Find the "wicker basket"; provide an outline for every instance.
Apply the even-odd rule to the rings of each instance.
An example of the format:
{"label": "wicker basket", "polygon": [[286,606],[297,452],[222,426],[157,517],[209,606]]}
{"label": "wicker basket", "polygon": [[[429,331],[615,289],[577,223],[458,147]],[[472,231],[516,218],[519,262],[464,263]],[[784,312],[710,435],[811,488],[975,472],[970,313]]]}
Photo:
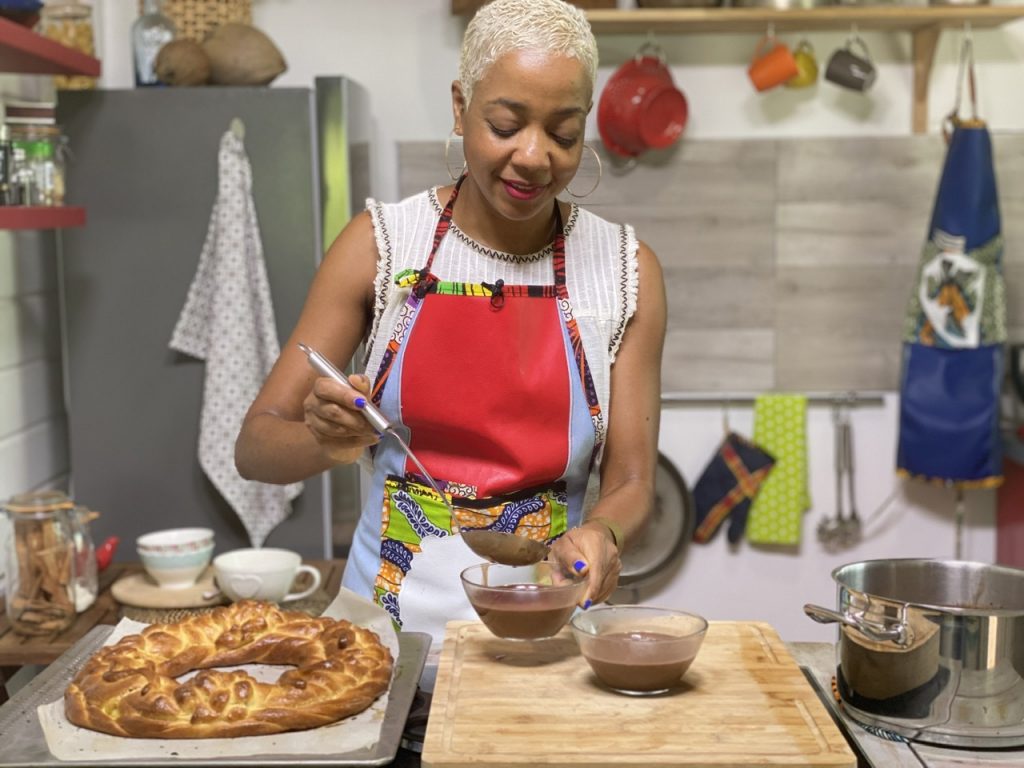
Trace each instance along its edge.
{"label": "wicker basket", "polygon": [[[252,23],[252,0],[164,0],[163,13],[174,22],[178,32],[178,37],[202,42],[206,36],[220,25],[229,22]],[[144,3],[139,1],[140,13]]]}

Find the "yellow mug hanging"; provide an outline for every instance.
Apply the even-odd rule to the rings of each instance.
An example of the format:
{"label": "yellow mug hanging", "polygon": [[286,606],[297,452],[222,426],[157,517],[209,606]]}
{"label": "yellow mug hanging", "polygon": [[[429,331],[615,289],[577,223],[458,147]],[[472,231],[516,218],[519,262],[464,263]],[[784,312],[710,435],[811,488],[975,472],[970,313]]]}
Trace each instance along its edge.
{"label": "yellow mug hanging", "polygon": [[802,39],[792,53],[797,66],[797,74],[785,83],[786,88],[806,88],[815,84],[818,76],[818,63],[812,46],[806,39]]}

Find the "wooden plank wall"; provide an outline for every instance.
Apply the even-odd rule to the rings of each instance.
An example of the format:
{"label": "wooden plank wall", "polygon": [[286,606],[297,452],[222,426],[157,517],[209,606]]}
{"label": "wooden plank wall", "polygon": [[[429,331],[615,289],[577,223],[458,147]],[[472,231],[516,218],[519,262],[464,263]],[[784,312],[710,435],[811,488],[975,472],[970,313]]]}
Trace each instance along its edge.
{"label": "wooden plank wall", "polygon": [[[587,207],[610,220],[628,222],[658,254],[665,272],[669,304],[669,325],[663,369],[663,391],[710,392],[898,390],[901,327],[946,150],[941,136],[871,138],[689,141],[647,156],[631,170],[617,167],[599,147],[606,170],[598,190],[584,201]],[[1010,329],[1015,340],[1024,342],[1024,278],[1018,274],[1024,262],[1024,134],[996,134],[994,144],[1004,234]],[[442,141],[399,144],[399,190],[403,196],[446,181]],[[579,182],[571,185],[583,192],[591,186],[594,162],[586,152]],[[451,168],[462,167],[457,144],[451,150]]]}
{"label": "wooden plank wall", "polygon": [[[59,297],[55,233],[49,232],[9,232],[0,232],[0,499],[7,499],[13,494],[45,487],[67,488],[68,474],[67,425],[62,392]],[[7,521],[0,521],[0,580],[5,567],[4,540],[8,533]]]}
{"label": "wooden plank wall", "polygon": [[15,493],[46,486],[65,477],[68,471],[66,428],[61,381],[60,323],[55,234],[48,232],[2,232],[0,236],[0,497],[5,498]]}

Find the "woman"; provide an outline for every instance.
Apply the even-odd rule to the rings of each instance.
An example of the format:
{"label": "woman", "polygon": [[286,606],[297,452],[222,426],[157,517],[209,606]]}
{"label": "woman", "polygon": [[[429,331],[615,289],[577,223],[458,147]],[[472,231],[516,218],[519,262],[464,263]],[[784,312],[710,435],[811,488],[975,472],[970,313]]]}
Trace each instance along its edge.
{"label": "woman", "polygon": [[[592,106],[597,55],[595,40],[583,13],[562,0],[496,0],[479,10],[464,35],[459,78],[451,87],[455,134],[462,136],[466,167],[454,185],[427,191],[396,204],[371,203],[335,240],[318,271],[296,328],[245,420],[236,447],[236,463],[244,478],[289,484],[337,464],[372,459],[372,484],[350,550],[343,584],[383,605],[404,629],[430,632],[439,642],[446,620],[474,617],[459,583],[459,570],[479,560],[456,534],[463,528],[492,527],[553,542],[552,555],[589,579],[582,607],[607,599],[617,585],[622,547],[640,531],[653,505],[666,301],[657,257],[627,227],[614,225],[557,198],[574,178],[583,156],[585,119]],[[390,436],[377,436],[360,411],[371,400],[393,422],[408,428],[410,446],[454,506],[455,517]],[[365,374],[349,377],[358,392],[315,374],[297,343],[308,344],[342,367],[366,341]]]}

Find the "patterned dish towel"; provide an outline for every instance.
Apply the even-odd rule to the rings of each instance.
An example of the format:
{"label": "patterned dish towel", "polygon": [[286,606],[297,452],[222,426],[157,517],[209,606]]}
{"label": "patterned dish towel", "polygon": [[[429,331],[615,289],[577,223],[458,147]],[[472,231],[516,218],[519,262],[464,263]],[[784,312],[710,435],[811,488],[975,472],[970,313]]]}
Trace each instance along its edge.
{"label": "patterned dish towel", "polygon": [[753,503],[748,521],[746,535],[750,543],[794,545],[800,542],[803,513],[810,507],[806,427],[807,398],[803,395],[789,394],[770,394],[757,396],[755,405],[753,440],[776,458],[776,463]]}
{"label": "patterned dish towel", "polygon": [[252,170],[241,139],[229,130],[221,139],[218,160],[218,193],[196,273],[169,345],[173,349],[206,361],[203,399],[200,416],[199,461],[205,473],[240,518],[254,547],[261,547],[269,533],[292,512],[290,502],[303,490],[302,482],[283,486],[247,481],[238,474],[234,462],[234,447],[244,416],[280,352],[260,234],[252,193]]}
{"label": "patterned dish towel", "polygon": [[729,517],[728,540],[736,544],[743,536],[746,527],[751,504],[775,464],[775,459],[756,445],[737,434],[729,432],[696,483],[693,493],[696,513],[696,525],[693,538],[695,542],[704,543],[710,541],[724,521]]}

